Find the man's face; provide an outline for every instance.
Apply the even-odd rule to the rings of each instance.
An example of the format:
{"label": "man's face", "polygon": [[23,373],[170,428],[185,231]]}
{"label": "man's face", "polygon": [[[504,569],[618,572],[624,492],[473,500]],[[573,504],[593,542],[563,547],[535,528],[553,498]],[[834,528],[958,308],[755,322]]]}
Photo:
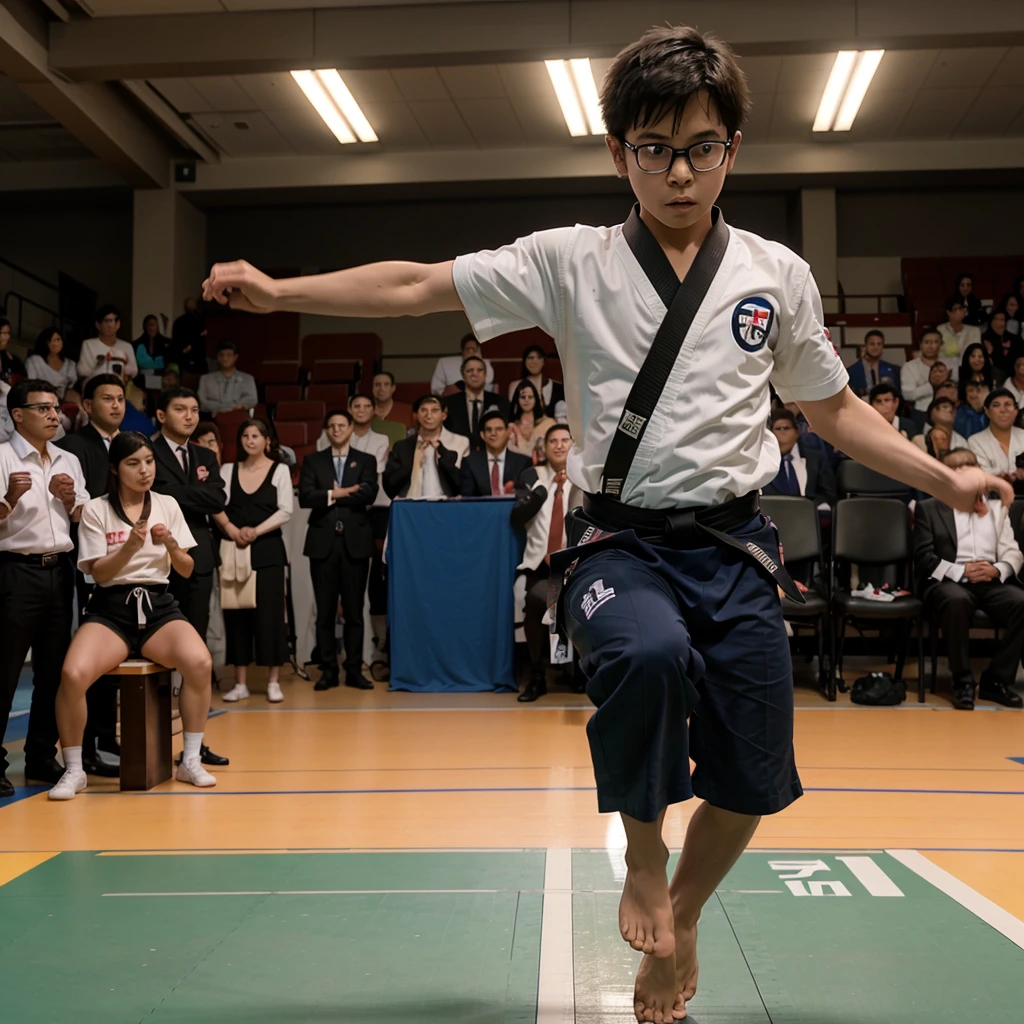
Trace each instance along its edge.
{"label": "man's face", "polygon": [[549,466],[557,472],[561,472],[565,469],[567,458],[573,442],[568,429],[559,429],[553,431],[545,442],[545,456]]}
{"label": "man's face", "polygon": [[971,293],[973,289],[973,283],[970,277],[965,277],[960,280],[958,288],[960,294],[965,297]]}
{"label": "man's face", "polygon": [[5,324],[0,327],[0,351],[6,350],[11,338],[11,329],[9,325]]}
{"label": "man's face", "polygon": [[120,322],[119,317],[114,314],[109,314],[100,321],[96,321],[96,328],[99,337],[106,340],[110,340],[115,338],[120,327]]}
{"label": "man's face", "polygon": [[798,433],[792,423],[785,419],[781,419],[772,424],[772,431],[776,436],[782,455],[789,454],[792,450],[798,439]]}
{"label": "man's face", "polygon": [[966,312],[965,306],[959,304],[954,304],[953,308],[947,311],[947,316],[950,323],[956,327],[962,325]]}
{"label": "man's face", "polygon": [[955,409],[959,404],[959,393],[956,384],[950,382],[940,386],[935,391],[934,398],[949,398]]}
{"label": "man's face", "polygon": [[884,339],[876,335],[871,335],[865,340],[864,347],[864,353],[866,357],[872,360],[879,360],[884,352]]}
{"label": "man's face", "polygon": [[[620,177],[627,177],[643,211],[649,214],[669,230],[676,231],[690,228],[708,216],[723,187],[727,175],[732,169],[741,140],[741,133],[736,132],[722,165],[714,170],[694,172],[685,157],[679,156],[665,172],[645,173],[637,164],[637,154],[625,148],[620,140],[608,137],[606,142]],[[690,98],[676,125],[676,114],[670,111],[659,121],[640,128],[631,128],[626,134],[626,141],[633,145],[658,147],[644,152],[641,159],[663,156],[667,147],[676,149],[707,142],[728,142],[728,132],[708,94],[702,90]],[[695,147],[689,155],[699,161],[701,151]],[[717,151],[721,147],[709,147],[708,152]]]}
{"label": "man's face", "polygon": [[463,367],[463,378],[468,390],[479,392],[484,388],[486,377],[486,369],[483,363],[476,359],[474,359]]}
{"label": "man's face", "polygon": [[430,432],[438,430],[441,426],[444,420],[446,414],[442,410],[439,403],[435,401],[425,401],[419,407],[417,414],[417,418],[421,429]]}
{"label": "man's face", "polygon": [[388,375],[384,374],[378,374],[373,379],[372,388],[375,401],[379,404],[384,404],[391,400],[395,390],[395,386]]}
{"label": "man's face", "polygon": [[10,410],[12,419],[18,427],[20,433],[32,443],[40,444],[53,438],[60,424],[59,417],[59,400],[56,395],[48,392],[29,392],[25,401],[25,408]]}
{"label": "man's face", "polygon": [[190,398],[175,398],[170,401],[166,411],[157,410],[157,417],[160,423],[167,426],[170,432],[179,437],[190,437],[199,420],[199,410],[197,400]]}
{"label": "man's face", "polygon": [[1015,380],[1024,380],[1024,357],[1019,357],[1014,364],[1014,376]]}
{"label": "man's face", "polygon": [[984,401],[988,393],[988,388],[982,385],[969,385],[966,389],[967,402],[973,410],[977,412],[982,410],[984,406]]}
{"label": "man's face", "polygon": [[1013,426],[1018,414],[1018,410],[1013,399],[1009,397],[1000,396],[990,402],[986,411],[992,425],[999,429],[1006,430]]}
{"label": "man's face", "polygon": [[327,424],[327,433],[332,447],[338,448],[342,448],[348,443],[353,431],[353,424],[349,422],[347,418],[339,415],[335,415],[330,418]]}
{"label": "man's face", "polygon": [[109,435],[119,429],[125,413],[125,398],[123,389],[117,386],[104,384],[97,388],[92,399],[83,402],[83,406],[91,421],[101,432]]}
{"label": "man's face", "polygon": [[944,402],[932,409],[931,418],[931,422],[933,427],[939,427],[952,428],[953,423],[955,416],[955,407],[950,403]]}
{"label": "man's face", "polygon": [[374,410],[373,403],[368,397],[362,396],[354,398],[350,404],[350,412],[351,412],[356,424],[362,426],[370,423],[372,419]]}
{"label": "man's face", "polygon": [[481,435],[490,454],[497,455],[506,449],[509,436],[509,428],[504,422],[497,418],[492,418],[481,428]]}
{"label": "man's face", "polygon": [[479,342],[475,339],[467,339],[463,345],[461,351],[462,358],[464,360],[472,356],[481,357],[481,347]]}
{"label": "man's face", "polygon": [[197,312],[197,300],[194,298],[186,298],[184,305],[184,309],[186,313],[193,314]]}
{"label": "man's face", "polygon": [[933,389],[937,388],[946,383],[950,378],[951,372],[947,364],[942,362],[937,362],[930,368],[929,375],[929,382]]}
{"label": "man's face", "polygon": [[233,349],[225,348],[218,351],[217,356],[217,361],[218,365],[222,371],[227,371],[233,369],[237,362],[237,354]]}
{"label": "man's face", "polygon": [[898,405],[897,398],[893,395],[888,393],[884,393],[879,395],[871,402],[872,406],[889,422],[893,422],[897,411]]}
{"label": "man's face", "polygon": [[200,436],[192,438],[192,442],[198,447],[206,448],[214,452],[217,458],[218,466],[221,461],[221,456],[220,447],[215,434],[210,431]]}
{"label": "man's face", "polygon": [[937,358],[941,345],[941,338],[937,333],[929,332],[922,337],[920,344],[920,350],[922,358],[928,360],[932,360]]}

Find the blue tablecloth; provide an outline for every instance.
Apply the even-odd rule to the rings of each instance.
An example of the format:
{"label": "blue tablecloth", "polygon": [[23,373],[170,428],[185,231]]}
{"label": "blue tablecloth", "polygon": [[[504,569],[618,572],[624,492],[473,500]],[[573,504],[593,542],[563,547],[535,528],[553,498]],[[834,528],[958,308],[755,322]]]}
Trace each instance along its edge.
{"label": "blue tablecloth", "polygon": [[508,690],[518,689],[514,674],[513,587],[516,567],[521,560],[525,536],[511,528],[509,520],[513,497],[435,501],[401,500],[392,503],[387,546],[391,690],[438,692]]}

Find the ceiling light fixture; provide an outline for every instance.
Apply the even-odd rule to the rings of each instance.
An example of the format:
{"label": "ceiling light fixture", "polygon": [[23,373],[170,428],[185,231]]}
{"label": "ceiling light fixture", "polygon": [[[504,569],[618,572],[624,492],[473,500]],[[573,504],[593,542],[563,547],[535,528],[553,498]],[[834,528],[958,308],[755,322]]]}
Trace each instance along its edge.
{"label": "ceiling light fixture", "polygon": [[292,71],[291,75],[316,111],[341,144],[349,144],[357,142],[377,142],[378,137],[335,68],[315,71],[309,70]]}
{"label": "ceiling light fixture", "polygon": [[607,134],[600,107],[599,97],[590,59],[581,58],[570,60],[546,60],[545,64],[570,134],[575,137]]}
{"label": "ceiling light fixture", "polygon": [[838,51],[819,104],[812,128],[813,132],[847,131],[851,128],[873,77],[884,54],[884,50],[866,51]]}
{"label": "ceiling light fixture", "polygon": [[567,62],[563,60],[546,60],[545,64],[570,135],[574,137],[584,136],[588,134],[587,124],[575,88],[571,79]]}
{"label": "ceiling light fixture", "polygon": [[603,135],[607,133],[601,110],[599,97],[590,59],[584,58],[571,60],[570,64],[578,95],[590,129],[590,133],[594,135]]}

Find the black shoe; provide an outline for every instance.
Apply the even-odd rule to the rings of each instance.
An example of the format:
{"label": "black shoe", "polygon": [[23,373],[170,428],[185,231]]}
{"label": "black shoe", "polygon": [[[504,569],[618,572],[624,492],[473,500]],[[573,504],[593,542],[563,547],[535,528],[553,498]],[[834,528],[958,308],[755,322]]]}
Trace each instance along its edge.
{"label": "black shoe", "polygon": [[119,766],[111,764],[101,760],[94,756],[87,756],[83,755],[82,762],[82,767],[86,774],[106,778],[118,778],[120,773]]}
{"label": "black shoe", "polygon": [[373,682],[367,679],[360,674],[351,673],[346,675],[345,682],[345,687],[355,688],[363,690],[373,690]]}
{"label": "black shoe", "polygon": [[974,710],[974,696],[975,688],[973,682],[968,682],[958,683],[954,685],[952,703],[954,708],[958,710]]}
{"label": "black shoe", "polygon": [[6,775],[0,774],[0,800],[9,798],[15,796],[15,790],[13,784],[7,779]]}
{"label": "black shoe", "polygon": [[1006,684],[983,680],[979,686],[978,699],[989,701],[1011,708],[1020,709],[1024,704],[1024,699]]}
{"label": "black shoe", "polygon": [[339,676],[324,674],[314,685],[314,690],[322,692],[340,685]]}
{"label": "black shoe", "polygon": [[51,758],[38,764],[32,764],[26,763],[25,770],[26,783],[45,783],[52,786],[64,775],[64,769],[55,758]]}
{"label": "black shoe", "polygon": [[518,702],[534,702],[540,697],[546,695],[547,691],[546,679],[542,678],[532,678],[526,689],[517,697]]}
{"label": "black shoe", "polygon": [[[223,767],[230,765],[230,759],[217,754],[205,745],[201,745],[200,752],[201,755],[200,759],[202,764],[206,765]],[[181,764],[183,760],[183,751],[174,762],[176,766]]]}
{"label": "black shoe", "polygon": [[372,677],[375,682],[387,682],[390,678],[390,668],[388,663],[384,662],[374,662],[370,667],[370,672]]}

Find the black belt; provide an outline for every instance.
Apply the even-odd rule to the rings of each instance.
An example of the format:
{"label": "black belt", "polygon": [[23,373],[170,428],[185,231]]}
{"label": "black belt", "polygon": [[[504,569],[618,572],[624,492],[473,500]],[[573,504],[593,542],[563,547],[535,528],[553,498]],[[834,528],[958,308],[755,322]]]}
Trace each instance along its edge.
{"label": "black belt", "polygon": [[25,554],[3,551],[0,555],[0,560],[32,565],[36,567],[53,568],[65,563],[69,552],[58,552],[43,554]]}

